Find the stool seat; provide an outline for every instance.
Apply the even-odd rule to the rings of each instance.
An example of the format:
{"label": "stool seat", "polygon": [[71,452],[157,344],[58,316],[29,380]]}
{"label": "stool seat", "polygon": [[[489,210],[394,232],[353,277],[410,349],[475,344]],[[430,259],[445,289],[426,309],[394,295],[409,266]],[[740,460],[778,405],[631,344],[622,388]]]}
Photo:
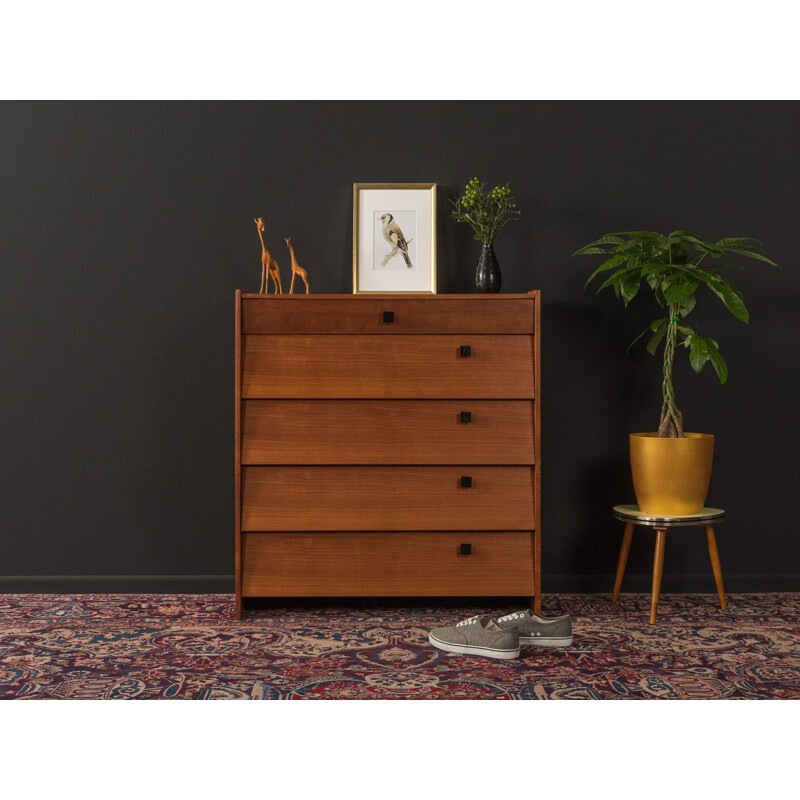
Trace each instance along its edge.
{"label": "stool seat", "polygon": [[689,515],[659,516],[642,512],[637,505],[617,505],[613,507],[613,518],[625,522],[625,527],[611,602],[617,603],[620,591],[635,526],[646,526],[655,529],[656,539],[653,572],[650,624],[656,623],[667,531],[671,527],[693,526],[705,528],[710,559],[720,602],[720,606],[724,611],[727,606],[719,557],[714,529],[714,525],[723,520],[725,513],[724,509],[710,508],[702,508],[698,513]]}
{"label": "stool seat", "polygon": [[616,519],[626,522],[633,522],[638,525],[673,527],[671,526],[695,526],[710,521],[720,522],[726,514],[723,509],[704,507],[697,514],[674,516],[657,516],[641,511],[638,505],[630,504],[613,506],[613,515]]}

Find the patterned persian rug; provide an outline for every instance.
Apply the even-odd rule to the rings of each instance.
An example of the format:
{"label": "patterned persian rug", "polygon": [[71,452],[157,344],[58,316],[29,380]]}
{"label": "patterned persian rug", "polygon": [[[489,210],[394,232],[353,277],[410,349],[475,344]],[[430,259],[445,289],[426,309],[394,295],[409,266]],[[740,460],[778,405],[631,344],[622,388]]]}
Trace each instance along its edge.
{"label": "patterned persian rug", "polygon": [[575,641],[569,649],[524,648],[519,660],[505,661],[442,653],[427,644],[428,628],[451,624],[479,611],[499,615],[516,609],[508,607],[439,607],[404,605],[265,604],[235,622],[231,595],[0,595],[0,699],[635,699],[800,698],[800,593],[732,595],[728,612],[718,610],[715,595],[662,595],[657,626],[648,625],[649,596],[624,594],[617,606],[601,595],[562,595],[545,597],[544,614],[572,613]]}

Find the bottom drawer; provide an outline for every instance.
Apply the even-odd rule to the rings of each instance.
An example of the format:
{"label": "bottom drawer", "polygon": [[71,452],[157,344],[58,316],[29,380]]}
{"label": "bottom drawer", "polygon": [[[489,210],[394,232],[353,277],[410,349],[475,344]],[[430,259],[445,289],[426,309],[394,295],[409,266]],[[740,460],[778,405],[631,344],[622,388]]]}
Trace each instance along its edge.
{"label": "bottom drawer", "polygon": [[257,533],[242,533],[242,597],[381,596],[534,596],[534,532],[470,532]]}

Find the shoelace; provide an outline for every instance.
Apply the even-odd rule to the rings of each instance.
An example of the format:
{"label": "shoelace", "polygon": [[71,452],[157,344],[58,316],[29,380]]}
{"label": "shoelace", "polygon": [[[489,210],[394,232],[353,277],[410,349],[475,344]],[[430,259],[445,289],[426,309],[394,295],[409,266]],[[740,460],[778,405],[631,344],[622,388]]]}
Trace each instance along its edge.
{"label": "shoelace", "polygon": [[526,615],[521,612],[515,612],[502,617],[497,621],[508,621],[514,619],[524,618]]}
{"label": "shoelace", "polygon": [[474,616],[462,621],[457,623],[455,627],[459,627],[474,624],[478,619],[481,615],[474,615]]}

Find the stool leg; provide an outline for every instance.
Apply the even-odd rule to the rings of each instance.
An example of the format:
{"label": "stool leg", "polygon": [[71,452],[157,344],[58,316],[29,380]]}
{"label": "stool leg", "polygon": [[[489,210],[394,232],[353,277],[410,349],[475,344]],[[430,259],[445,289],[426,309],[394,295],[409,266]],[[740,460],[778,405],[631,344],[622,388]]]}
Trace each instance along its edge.
{"label": "stool leg", "polygon": [[656,527],[656,540],[653,571],[650,624],[656,624],[661,581],[662,575],[665,549],[666,535],[666,529]]}
{"label": "stool leg", "polygon": [[722,573],[713,524],[705,525],[709,554],[721,608],[723,610],[727,610],[727,602],[724,590]]}
{"label": "stool leg", "polygon": [[635,524],[628,522],[625,526],[619,557],[612,597],[612,603],[616,603],[620,592],[621,586],[625,571]]}

